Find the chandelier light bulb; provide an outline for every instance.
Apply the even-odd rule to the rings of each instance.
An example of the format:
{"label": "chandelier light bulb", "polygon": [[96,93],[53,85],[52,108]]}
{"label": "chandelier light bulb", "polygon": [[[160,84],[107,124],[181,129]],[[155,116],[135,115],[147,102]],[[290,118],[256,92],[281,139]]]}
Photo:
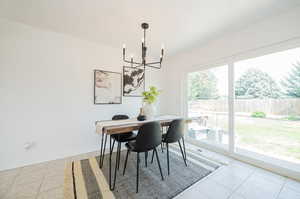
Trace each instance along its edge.
{"label": "chandelier light bulb", "polygon": [[123,49],[127,48],[126,47],[125,43],[124,45],[123,43]]}
{"label": "chandelier light bulb", "polygon": [[161,59],[164,54],[164,44],[162,44],[161,49]]}

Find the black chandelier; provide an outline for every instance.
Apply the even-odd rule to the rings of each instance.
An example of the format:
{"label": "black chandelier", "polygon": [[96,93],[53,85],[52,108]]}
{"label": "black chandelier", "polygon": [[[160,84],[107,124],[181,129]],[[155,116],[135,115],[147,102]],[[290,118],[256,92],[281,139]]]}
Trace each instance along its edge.
{"label": "black chandelier", "polygon": [[131,67],[137,68],[135,67],[142,67],[145,69],[146,65],[148,67],[156,68],[154,69],[160,69],[163,60],[164,52],[164,47],[161,48],[160,60],[156,62],[152,62],[148,63],[146,61],[147,50],[146,41],[146,31],[149,27],[149,24],[147,23],[142,23],[141,26],[144,31],[142,41],[142,57],[141,62],[137,62],[133,60],[133,56],[132,54],[130,60],[126,60],[126,47],[124,43],[123,46],[123,61],[127,63],[131,63]]}

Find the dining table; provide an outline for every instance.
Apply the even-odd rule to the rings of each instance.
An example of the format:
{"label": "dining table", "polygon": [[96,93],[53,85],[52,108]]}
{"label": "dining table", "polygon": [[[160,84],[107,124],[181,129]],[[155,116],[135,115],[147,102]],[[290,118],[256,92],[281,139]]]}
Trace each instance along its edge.
{"label": "dining table", "polygon": [[[96,133],[101,135],[101,145],[100,150],[99,167],[102,168],[104,159],[105,152],[107,141],[107,137],[110,135],[116,134],[120,137],[120,134],[138,130],[143,124],[154,121],[159,122],[162,128],[165,127],[169,126],[172,121],[176,119],[183,119],[188,123],[192,121],[192,118],[184,118],[180,116],[174,115],[162,115],[154,117],[154,118],[142,121],[138,121],[137,118],[133,118],[122,120],[100,120],[95,122],[96,129]],[[111,190],[115,189],[116,176],[117,170],[117,164],[115,164],[116,166],[114,172],[114,182],[112,186],[112,152],[113,150],[111,140],[110,138],[109,145],[109,151],[110,149],[109,158],[109,186]],[[117,161],[117,156],[116,158],[116,163]]]}

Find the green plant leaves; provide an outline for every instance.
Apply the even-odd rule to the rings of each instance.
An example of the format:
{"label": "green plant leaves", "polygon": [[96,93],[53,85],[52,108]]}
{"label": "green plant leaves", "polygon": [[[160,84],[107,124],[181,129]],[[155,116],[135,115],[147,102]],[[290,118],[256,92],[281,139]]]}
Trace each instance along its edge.
{"label": "green plant leaves", "polygon": [[149,91],[146,91],[142,93],[143,97],[144,97],[143,101],[148,103],[150,104],[154,103],[157,99],[158,95],[159,97],[160,92],[156,87],[152,86],[150,86]]}

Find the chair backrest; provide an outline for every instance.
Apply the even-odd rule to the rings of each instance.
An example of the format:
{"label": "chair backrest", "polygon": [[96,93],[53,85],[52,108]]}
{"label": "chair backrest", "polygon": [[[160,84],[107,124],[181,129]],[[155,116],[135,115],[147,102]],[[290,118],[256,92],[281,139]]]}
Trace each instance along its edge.
{"label": "chair backrest", "polygon": [[128,119],[130,118],[126,115],[114,115],[112,118],[112,120],[119,120]]}
{"label": "chair backrest", "polygon": [[136,150],[139,152],[144,152],[153,149],[159,145],[161,144],[161,133],[160,129],[161,127],[159,123],[160,122],[148,122],[150,123],[143,124],[139,129],[136,139]]}
{"label": "chair backrest", "polygon": [[184,134],[184,124],[185,124],[183,119],[177,119],[172,121],[168,129],[167,133],[165,137],[165,141],[168,143],[171,143],[176,142],[182,138]]}
{"label": "chair backrest", "polygon": [[[126,115],[119,114],[121,115],[114,115],[112,118],[112,120],[123,120],[128,119],[130,118]],[[122,133],[122,135],[124,138],[128,136],[131,136],[132,134],[132,132],[125,132],[127,133]],[[117,135],[116,133],[115,136]]]}

